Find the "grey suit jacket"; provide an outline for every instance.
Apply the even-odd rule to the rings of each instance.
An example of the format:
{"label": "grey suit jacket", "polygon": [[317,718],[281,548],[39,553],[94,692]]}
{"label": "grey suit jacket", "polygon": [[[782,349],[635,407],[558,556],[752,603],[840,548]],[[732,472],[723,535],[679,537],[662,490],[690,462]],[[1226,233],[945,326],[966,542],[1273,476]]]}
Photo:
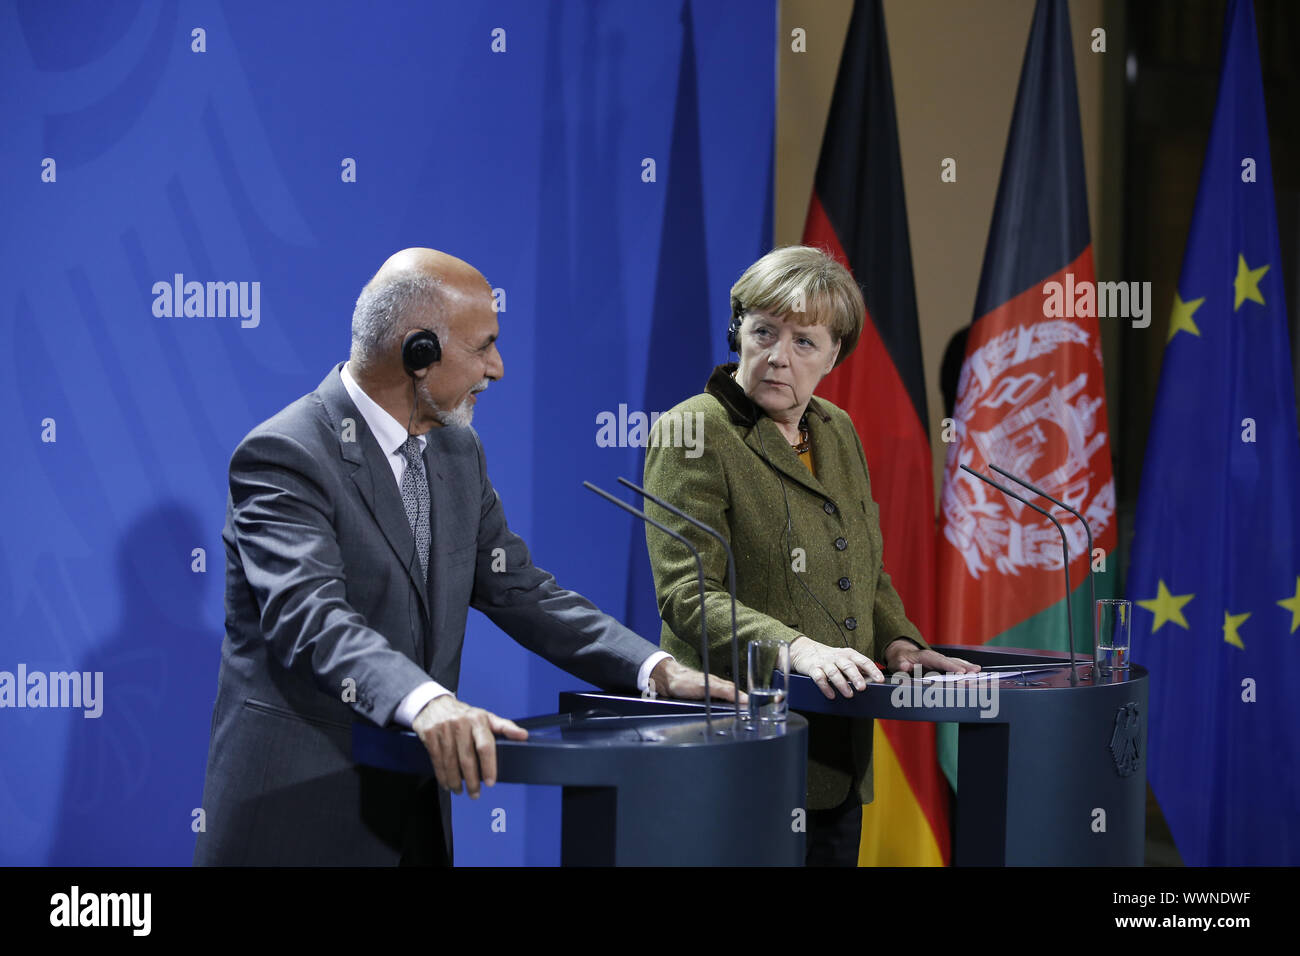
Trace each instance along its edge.
{"label": "grey suit jacket", "polygon": [[[457,688],[467,610],[473,605],[521,644],[584,680],[609,689],[634,689],[639,667],[656,648],[533,565],[524,542],[508,528],[500,501],[488,478],[481,444],[472,428],[436,428],[429,432],[424,458],[430,485],[432,552],[427,579],[423,579],[406,513],[389,464],[340,380],[341,362],[314,391],[251,431],[232,455],[226,525],[226,624],[203,796],[206,829],[196,839],[195,864],[388,865],[397,864],[412,815],[439,814],[450,860],[450,795],[422,779],[356,766],[350,758],[350,728],[359,719],[387,725],[404,696],[430,677],[453,691]],[[492,571],[496,548],[504,551],[505,570]]]}

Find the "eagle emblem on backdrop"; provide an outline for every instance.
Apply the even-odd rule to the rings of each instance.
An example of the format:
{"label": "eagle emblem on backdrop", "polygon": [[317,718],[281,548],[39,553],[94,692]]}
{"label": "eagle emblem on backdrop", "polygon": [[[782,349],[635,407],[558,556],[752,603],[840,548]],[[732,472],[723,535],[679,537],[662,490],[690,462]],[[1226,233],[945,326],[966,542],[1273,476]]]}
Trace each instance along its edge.
{"label": "eagle emblem on backdrop", "polygon": [[[1060,572],[1062,564],[1059,532],[1046,518],[960,470],[961,463],[983,472],[991,462],[1036,484],[1085,514],[1097,540],[1114,525],[1115,503],[1104,417],[1100,350],[1082,325],[1065,318],[1011,327],[992,337],[968,356],[959,381],[954,420],[956,441],[949,445],[942,502],[944,538],[960,553],[968,573],[974,580],[989,573],[1016,576],[1029,569]],[[1061,523],[1067,535],[1072,564],[1086,553],[1086,532],[1076,520]],[[1095,367],[1076,367],[1056,353],[1074,346],[1095,359]]]}

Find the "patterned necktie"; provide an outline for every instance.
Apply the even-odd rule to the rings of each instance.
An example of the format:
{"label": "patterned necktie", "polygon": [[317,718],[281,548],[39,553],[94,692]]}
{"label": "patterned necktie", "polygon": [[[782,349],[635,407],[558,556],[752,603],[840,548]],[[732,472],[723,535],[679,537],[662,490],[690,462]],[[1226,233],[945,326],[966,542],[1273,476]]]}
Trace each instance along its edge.
{"label": "patterned necktie", "polygon": [[420,442],[416,436],[409,436],[400,449],[407,464],[400,483],[401,496],[414,537],[422,571],[427,579],[427,565],[430,543],[430,496]]}

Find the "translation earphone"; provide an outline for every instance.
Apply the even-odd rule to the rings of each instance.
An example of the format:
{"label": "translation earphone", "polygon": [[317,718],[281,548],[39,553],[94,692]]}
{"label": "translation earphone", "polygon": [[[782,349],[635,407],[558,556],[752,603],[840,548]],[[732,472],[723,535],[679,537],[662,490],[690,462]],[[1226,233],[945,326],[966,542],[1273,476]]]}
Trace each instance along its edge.
{"label": "translation earphone", "polygon": [[402,357],[403,365],[408,374],[412,374],[441,360],[442,350],[440,342],[436,334],[428,329],[423,328],[411,331],[402,342]]}
{"label": "translation earphone", "polygon": [[732,316],[727,329],[726,339],[729,350],[738,354],[740,350],[739,332],[742,324],[743,310],[739,299],[732,298]]}

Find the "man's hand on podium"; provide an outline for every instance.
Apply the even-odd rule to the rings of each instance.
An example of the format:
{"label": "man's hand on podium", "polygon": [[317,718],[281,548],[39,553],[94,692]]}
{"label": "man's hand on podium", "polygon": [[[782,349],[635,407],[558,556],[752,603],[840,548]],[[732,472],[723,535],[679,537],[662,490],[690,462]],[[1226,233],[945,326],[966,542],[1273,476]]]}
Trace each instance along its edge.
{"label": "man's hand on podium", "polygon": [[480,794],[480,782],[492,786],[496,783],[497,767],[494,734],[501,734],[513,740],[527,740],[528,732],[509,720],[458,700],[454,694],[446,693],[434,698],[414,717],[413,728],[430,755],[436,777],[440,785],[455,793],[461,792],[462,780],[470,796],[476,800]]}
{"label": "man's hand on podium", "polygon": [[[656,696],[682,700],[702,700],[704,696],[704,677],[702,672],[689,668],[670,658],[665,658],[656,665],[651,672],[650,677]],[[709,680],[710,698],[736,702],[736,689],[733,682],[711,675]],[[739,704],[744,705],[749,701],[747,695],[741,692]]]}
{"label": "man's hand on podium", "polygon": [[967,673],[981,671],[981,666],[958,658],[947,657],[932,649],[923,649],[905,639],[898,639],[889,644],[885,651],[888,670],[911,674],[921,674],[925,669],[947,673]]}

